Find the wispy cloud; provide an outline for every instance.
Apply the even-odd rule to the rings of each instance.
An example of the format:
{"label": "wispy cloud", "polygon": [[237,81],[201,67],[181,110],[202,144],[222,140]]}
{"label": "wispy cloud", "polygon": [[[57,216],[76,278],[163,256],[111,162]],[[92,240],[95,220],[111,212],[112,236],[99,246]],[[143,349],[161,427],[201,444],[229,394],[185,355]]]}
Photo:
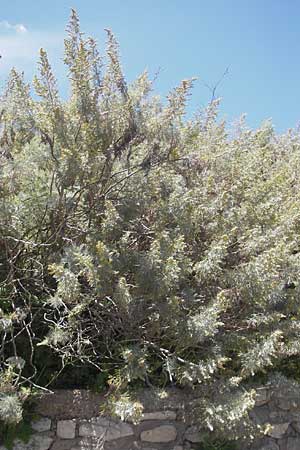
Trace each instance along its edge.
{"label": "wispy cloud", "polygon": [[13,31],[19,34],[23,34],[28,32],[28,31],[24,24],[12,24],[5,20],[1,21],[0,22],[0,31],[2,30],[9,31]]}
{"label": "wispy cloud", "polygon": [[42,32],[37,31],[33,32],[27,33],[24,36],[19,34],[0,36],[0,53],[2,57],[7,63],[12,60],[18,60],[22,61],[36,59],[39,57],[39,49],[42,47],[51,52],[54,48],[60,47],[63,42],[62,37],[60,33]]}
{"label": "wispy cloud", "polygon": [[45,31],[32,30],[22,31],[18,28],[10,29],[9,32],[1,32],[1,21],[0,28],[0,53],[1,57],[0,62],[0,89],[10,70],[13,67],[20,71],[24,71],[25,75],[29,78],[36,72],[37,66],[37,62],[39,58],[39,51],[42,46],[48,53],[50,60],[54,62],[55,69],[60,69],[63,46],[63,42],[64,34],[59,32],[43,30]]}

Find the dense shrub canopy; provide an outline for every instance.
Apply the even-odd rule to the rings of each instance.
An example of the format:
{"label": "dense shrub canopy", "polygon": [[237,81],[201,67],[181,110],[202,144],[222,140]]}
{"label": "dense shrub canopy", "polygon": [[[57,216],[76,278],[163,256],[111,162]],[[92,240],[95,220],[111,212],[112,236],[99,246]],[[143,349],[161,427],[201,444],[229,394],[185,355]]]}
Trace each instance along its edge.
{"label": "dense shrub canopy", "polygon": [[[193,82],[186,79],[170,93],[165,103],[152,94],[152,83],[144,72],[133,84],[127,85],[120,66],[117,41],[108,29],[106,58],[99,56],[95,42],[81,33],[77,16],[73,10],[65,43],[65,57],[72,93],[67,101],[61,100],[46,52],[41,49],[38,75],[33,82],[34,96],[20,74],[13,69],[1,100],[0,207],[0,359],[1,369],[0,420],[17,421],[22,416],[18,404],[29,394],[25,388],[51,386],[71,367],[91,368],[91,372],[105,378],[116,387],[123,388],[141,383],[162,387],[170,384],[203,386],[203,402],[198,412],[208,429],[235,433],[253,403],[253,393],[247,387],[252,378],[274,367],[280,371],[280,362],[299,354],[299,304],[300,220],[299,209],[300,139],[298,130],[277,137],[269,122],[253,132],[241,120],[231,132],[217,117],[218,101],[213,101],[190,121],[185,116],[185,106]],[[11,415],[11,404],[17,415]]]}

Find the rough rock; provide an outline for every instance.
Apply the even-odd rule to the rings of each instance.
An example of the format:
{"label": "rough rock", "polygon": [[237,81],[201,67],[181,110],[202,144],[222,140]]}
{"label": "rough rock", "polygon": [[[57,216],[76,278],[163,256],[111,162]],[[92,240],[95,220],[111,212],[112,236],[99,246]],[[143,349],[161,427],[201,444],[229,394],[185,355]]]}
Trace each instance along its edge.
{"label": "rough rock", "polygon": [[83,410],[84,412],[84,418],[88,419],[99,414],[99,404],[102,404],[105,400],[104,394],[99,394],[86,390],[54,390],[53,393],[43,394],[36,404],[36,413],[42,415],[55,419],[69,419],[71,411],[71,418],[83,418]]}
{"label": "rough rock", "polygon": [[57,435],[59,438],[66,439],[73,439],[75,438],[75,434],[76,424],[75,420],[62,420],[57,422]]}
{"label": "rough rock", "polygon": [[279,408],[285,411],[287,411],[294,410],[296,407],[297,409],[297,401],[296,403],[293,399],[287,398],[279,398],[277,402]]}
{"label": "rough rock", "polygon": [[74,446],[76,447],[76,440],[64,440],[58,439],[52,445],[50,450],[71,450],[75,447]]}
{"label": "rough rock", "polygon": [[299,437],[293,438],[295,437],[289,437],[287,440],[286,450],[299,450],[300,448],[300,439]]}
{"label": "rough rock", "polygon": [[300,421],[298,420],[294,421],[291,423],[291,424],[294,430],[298,432],[299,434],[300,432]]}
{"label": "rough rock", "polygon": [[53,442],[53,438],[49,436],[45,435],[33,435],[27,444],[19,440],[16,440],[13,449],[16,450],[49,450]]}
{"label": "rough rock", "polygon": [[268,390],[265,388],[258,388],[256,392],[255,402],[256,406],[261,406],[267,403],[269,399],[268,396]]}
{"label": "rough rock", "polygon": [[296,417],[291,416],[288,411],[280,411],[276,410],[278,411],[271,411],[269,414],[269,418],[273,420],[272,421],[279,423],[279,422],[282,423],[288,421],[291,417],[291,421],[294,420],[298,420],[298,418]]}
{"label": "rough rock", "polygon": [[38,432],[42,432],[49,431],[51,428],[51,419],[44,417],[46,418],[41,418],[37,420],[31,422],[31,426],[34,431]]}
{"label": "rough rock", "polygon": [[29,450],[48,450],[51,446],[54,440],[52,437],[44,435],[36,435],[32,437],[32,447],[28,447],[31,449]]}
{"label": "rough rock", "polygon": [[90,437],[85,437],[79,440],[79,441],[76,446],[71,448],[71,450],[96,450],[103,449],[103,439],[100,437],[92,436],[88,436]]}
{"label": "rough rock", "polygon": [[79,424],[79,436],[85,437],[88,436],[104,437],[105,441],[110,441],[121,438],[133,435],[133,429],[131,425],[124,423],[120,421],[118,422],[101,417],[97,417],[91,419],[87,421],[84,421]]}
{"label": "rough rock", "polygon": [[151,429],[142,431],[141,435],[140,436],[142,441],[151,442],[157,442],[161,443],[170,442],[175,440],[177,436],[177,431],[175,427],[171,425],[163,425]]}
{"label": "rough rock", "polygon": [[177,415],[175,411],[167,410],[165,411],[161,411],[153,412],[143,413],[141,417],[141,421],[152,420],[176,420]]}
{"label": "rough rock", "polygon": [[269,422],[270,412],[268,406],[264,405],[256,408],[249,413],[250,418],[257,424],[264,424]]}
{"label": "rough rock", "polygon": [[269,440],[265,440],[263,444],[259,448],[259,450],[279,450],[279,447],[275,441],[271,440],[267,439]]}
{"label": "rough rock", "polygon": [[272,424],[272,428],[268,433],[269,436],[274,438],[279,439],[283,437],[289,426],[289,422],[284,423]]}
{"label": "rough rock", "polygon": [[201,442],[201,435],[198,428],[195,426],[190,426],[186,431],[184,437],[185,439],[193,443],[197,443]]}

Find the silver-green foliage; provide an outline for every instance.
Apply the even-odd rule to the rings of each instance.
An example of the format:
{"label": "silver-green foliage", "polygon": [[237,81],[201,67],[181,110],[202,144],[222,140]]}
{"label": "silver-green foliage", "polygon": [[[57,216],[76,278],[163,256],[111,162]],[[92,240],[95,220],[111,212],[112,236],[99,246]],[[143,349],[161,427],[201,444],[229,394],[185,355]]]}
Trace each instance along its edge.
{"label": "silver-green foliage", "polygon": [[[68,68],[72,95],[66,102],[60,98],[56,81],[45,51],[40,52],[39,73],[34,80],[35,97],[20,74],[13,70],[1,101],[0,230],[0,306],[1,366],[4,372],[11,367],[7,358],[21,356],[21,340],[26,341],[26,365],[15,376],[14,389],[23,383],[33,383],[37,376],[33,362],[37,347],[46,346],[61,356],[62,366],[80,362],[108,372],[115,384],[122,387],[143,380],[146,384],[173,383],[203,386],[204,405],[201,414],[209,429],[232,430],[243,422],[253,404],[252,394],[244,391],[252,376],[267,370],[286,357],[299,354],[300,234],[299,206],[300,180],[300,138],[297,129],[277,137],[268,121],[257,130],[249,130],[242,120],[231,132],[217,117],[218,101],[212,101],[207,108],[188,120],[185,116],[185,107],[193,80],[184,80],[163,102],[152,94],[152,83],[145,72],[131,84],[127,83],[121,69],[118,44],[108,29],[106,57],[99,56],[95,42],[81,33],[77,15],[73,10],[65,43],[65,62]],[[13,398],[8,396],[1,411]],[[221,382],[227,389],[218,389]]]}

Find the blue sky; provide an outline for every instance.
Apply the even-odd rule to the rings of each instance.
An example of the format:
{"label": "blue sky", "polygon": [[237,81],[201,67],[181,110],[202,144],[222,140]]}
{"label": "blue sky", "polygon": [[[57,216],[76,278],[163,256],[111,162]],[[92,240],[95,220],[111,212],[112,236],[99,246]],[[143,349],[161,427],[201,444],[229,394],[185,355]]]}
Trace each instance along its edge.
{"label": "blue sky", "polygon": [[128,80],[132,80],[147,67],[151,75],[159,71],[155,90],[163,96],[182,79],[197,76],[189,111],[194,111],[206,105],[211,95],[206,85],[214,85],[229,66],[229,71],[217,88],[217,96],[222,97],[221,116],[231,122],[239,118],[242,113],[246,113],[248,126],[255,128],[271,117],[277,132],[283,132],[300,124],[300,0],[184,0],[106,0],[38,0],[1,0],[0,17],[0,87],[4,85],[10,67],[14,66],[23,71],[29,80],[35,71],[39,47],[47,49],[57,74],[63,95],[66,91],[65,74],[61,60],[65,27],[72,6],[79,12],[83,31],[97,39],[102,50],[105,39],[104,28],[111,28],[120,42],[123,67]]}

